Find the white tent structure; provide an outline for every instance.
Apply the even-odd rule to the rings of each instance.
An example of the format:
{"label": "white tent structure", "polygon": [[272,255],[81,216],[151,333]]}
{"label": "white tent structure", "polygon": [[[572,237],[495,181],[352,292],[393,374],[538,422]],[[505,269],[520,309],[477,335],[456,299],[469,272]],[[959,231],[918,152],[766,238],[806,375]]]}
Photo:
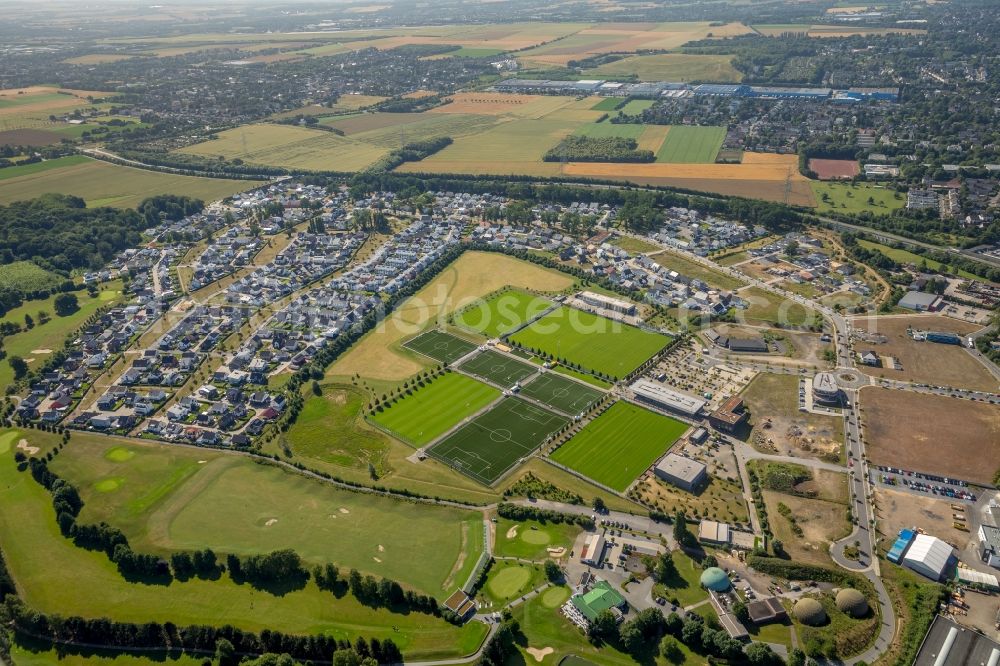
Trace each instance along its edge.
{"label": "white tent structure", "polygon": [[903,559],[903,565],[935,581],[941,580],[952,556],[952,547],[939,538],[924,534],[919,534],[912,542]]}

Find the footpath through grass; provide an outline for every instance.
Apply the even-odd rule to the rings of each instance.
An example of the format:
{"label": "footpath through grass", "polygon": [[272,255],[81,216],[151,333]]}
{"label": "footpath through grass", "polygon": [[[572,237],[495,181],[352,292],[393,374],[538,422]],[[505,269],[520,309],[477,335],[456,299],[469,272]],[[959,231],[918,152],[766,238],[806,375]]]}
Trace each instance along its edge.
{"label": "footpath through grass", "polygon": [[498,389],[458,373],[448,372],[412,392],[370,418],[375,422],[396,434],[406,441],[420,447],[430,443],[467,417],[479,411],[498,398],[501,394]]}
{"label": "footpath through grass", "polygon": [[[78,548],[60,534],[49,494],[26,473],[17,472],[12,453],[0,454],[0,541],[4,547],[4,557],[26,604],[43,612],[141,623],[150,621],[219,626],[223,621],[245,630],[258,632],[268,629],[297,634],[323,633],[352,640],[359,636],[393,639],[409,660],[458,657],[475,651],[486,633],[485,625],[473,622],[459,629],[442,620],[418,613],[398,614],[363,606],[348,595],[339,599],[309,583],[280,597],[234,583],[227,575],[215,581],[196,579],[164,586],[127,583],[104,554]],[[243,514],[253,514],[248,508],[266,505],[270,495],[251,485],[232,498]],[[52,446],[56,436],[30,430],[22,435],[35,446]],[[230,510],[203,506],[198,511],[207,519],[217,512],[219,524],[231,518]],[[315,500],[313,492],[294,500],[299,508]],[[336,541],[349,544],[353,535],[344,531]],[[368,531],[382,520],[372,518],[361,528]],[[420,535],[408,525],[407,540]],[[218,545],[203,537],[198,547]],[[78,445],[75,438],[59,457]],[[405,551],[401,552],[411,569],[413,560]],[[339,520],[325,516],[332,524]],[[372,498],[360,497],[368,504]],[[204,456],[210,452],[192,452]]]}
{"label": "footpath through grass", "polygon": [[588,424],[577,434],[551,454],[552,459],[610,488],[624,492],[634,480],[668,450],[687,428],[687,424],[626,402],[618,402]]}

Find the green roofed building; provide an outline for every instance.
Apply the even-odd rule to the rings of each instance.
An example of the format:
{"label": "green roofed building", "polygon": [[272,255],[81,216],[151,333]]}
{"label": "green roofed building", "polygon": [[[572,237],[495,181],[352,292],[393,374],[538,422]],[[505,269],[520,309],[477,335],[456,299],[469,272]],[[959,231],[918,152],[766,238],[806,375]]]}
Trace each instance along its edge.
{"label": "green roofed building", "polygon": [[606,581],[597,581],[591,589],[582,594],[573,595],[569,601],[563,606],[563,613],[572,621],[583,629],[587,629],[592,621],[604,610],[612,610],[620,620],[624,611],[627,610],[627,603],[624,597],[618,592]]}

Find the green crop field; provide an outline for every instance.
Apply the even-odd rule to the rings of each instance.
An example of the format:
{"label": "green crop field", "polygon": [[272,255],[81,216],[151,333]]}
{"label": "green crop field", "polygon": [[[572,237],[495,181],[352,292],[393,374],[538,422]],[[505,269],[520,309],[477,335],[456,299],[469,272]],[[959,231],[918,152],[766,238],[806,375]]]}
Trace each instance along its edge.
{"label": "green crop field", "polygon": [[557,410],[570,415],[580,414],[603,397],[604,393],[597,389],[553,372],[549,372],[540,375],[522,387],[521,395],[537,400]]}
{"label": "green crop field", "polygon": [[647,100],[633,99],[624,104],[626,105],[619,110],[625,115],[636,115],[649,108],[653,105],[653,100]]}
{"label": "green crop field", "polygon": [[732,55],[712,55],[668,53],[652,55],[637,55],[620,59],[585,71],[586,76],[595,78],[635,75],[641,81],[663,81],[686,82],[693,81],[723,83],[732,83],[739,82],[743,75],[731,65]]}
{"label": "green crop field", "polygon": [[552,454],[552,459],[604,485],[621,492],[625,491],[634,480],[667,451],[688,428],[687,424],[626,402],[618,401]]}
{"label": "green crop field", "polygon": [[[64,317],[55,315],[54,306],[55,294],[46,299],[29,301],[7,312],[0,321],[17,323],[23,327],[26,313],[36,320],[35,327],[3,338],[3,347],[8,356],[20,356],[29,362],[29,366],[39,363],[52,352],[61,349],[67,337],[78,329],[99,307],[118,303],[122,298],[120,281],[106,283],[96,297],[90,297],[87,292],[77,292],[79,307],[77,311]],[[0,364],[0,390],[13,381],[13,372],[9,364],[4,359]],[[51,320],[44,324],[38,324],[38,311],[45,311],[51,316]]]}
{"label": "green crop field", "polygon": [[[434,596],[447,592],[452,571],[463,550],[478,553],[477,539],[463,538],[463,532],[478,534],[481,530],[481,516],[467,511],[415,504],[346,491],[272,466],[260,465],[246,458],[156,444],[139,444],[123,440],[77,436],[52,466],[55,471],[79,488],[87,504],[80,518],[85,522],[105,521],[123,530],[136,550],[163,553],[209,547],[221,553],[253,554],[281,548],[294,548],[309,564],[331,563],[389,577]],[[108,478],[116,479],[117,487],[112,492],[100,492],[95,486]],[[421,568],[412,567],[412,557],[420,557]]]}
{"label": "green crop field", "polygon": [[605,121],[600,123],[589,123],[578,128],[574,134],[578,135],[596,138],[618,137],[635,139],[638,140],[646,126],[638,124],[614,123]]}
{"label": "green crop field", "polygon": [[432,442],[467,417],[481,410],[500,396],[499,390],[461,374],[450,372],[435,379],[372,416],[372,420],[400,436],[403,440],[419,447]]}
{"label": "green crop field", "polygon": [[592,105],[591,110],[607,112],[609,113],[615,111],[618,106],[623,100],[619,98],[607,97],[598,102],[593,107]]}
{"label": "green crop field", "polygon": [[492,350],[486,350],[464,362],[460,367],[464,371],[486,380],[504,388],[510,388],[537,372],[537,368],[529,364]]}
{"label": "green crop field", "polygon": [[476,344],[440,330],[434,329],[421,334],[404,343],[403,347],[443,363],[450,363],[468,354],[477,348]]}
{"label": "green crop field", "polygon": [[66,278],[42,268],[30,261],[17,261],[12,263],[0,265],[0,285],[18,290],[22,292],[29,292],[53,289],[62,284]]}
{"label": "green crop field", "polygon": [[657,162],[678,163],[714,163],[726,135],[726,127],[676,126],[671,127],[657,155]]}
{"label": "green crop field", "polygon": [[[260,542],[260,547],[306,547],[320,551],[322,561],[336,560],[347,551],[358,551],[368,570],[379,570],[373,556],[400,561],[400,581],[424,576],[413,567],[412,548],[418,546],[422,563],[447,574],[464,524],[469,523],[470,560],[479,556],[473,548],[482,538],[480,515],[468,512],[450,513],[441,509],[344,493],[329,505],[328,485],[213,451],[181,450],[172,446],[127,444],[77,433],[53,464],[68,478],[73,470],[87,505],[82,518],[89,521],[103,514],[125,530],[138,549],[150,548],[149,540],[175,538],[175,533],[162,523],[144,528],[144,517],[179,503],[181,512],[193,507],[199,521],[211,524],[192,547],[218,546],[230,533],[216,534],[214,527],[233,521],[246,540],[262,528],[247,525],[270,506],[287,501],[285,523],[295,523],[308,515],[327,524],[317,534],[309,525],[286,525],[287,534],[274,534],[275,545]],[[149,621],[212,625],[230,624],[248,631],[276,630],[294,634],[324,633],[350,639],[360,636],[393,639],[409,659],[459,657],[475,651],[485,635],[485,626],[473,622],[460,629],[432,616],[418,613],[400,614],[364,606],[349,595],[340,598],[318,589],[313,582],[279,596],[234,583],[226,574],[217,580],[193,579],[161,586],[126,582],[104,553],[80,549],[60,534],[49,493],[28,475],[17,471],[10,448],[20,436],[46,451],[60,439],[54,435],[33,430],[0,434],[0,536],[6,563],[25,603],[43,612],[141,623]],[[220,457],[234,460],[223,467],[252,469],[251,480],[280,479],[280,483],[222,488],[223,492],[235,492],[216,506],[201,504],[202,493],[218,482],[209,468]],[[103,450],[119,446],[157,451],[156,455],[138,454],[124,464],[105,459]],[[125,478],[118,492],[100,494],[90,490],[91,483],[110,473]],[[192,485],[178,483],[178,467],[198,468],[184,477]],[[399,529],[399,541],[382,540]],[[425,554],[420,543],[435,542]],[[350,509],[351,515],[338,512],[338,506]],[[427,516],[437,524],[420,524]],[[449,545],[439,554],[442,539]]]}
{"label": "green crop field", "polygon": [[39,162],[20,166],[14,166],[0,169],[0,180],[4,180],[24,176],[28,176],[51,170],[75,165],[88,163],[90,159],[82,155],[73,155]]}
{"label": "green crop field", "polygon": [[83,157],[83,161],[42,171],[0,180],[0,204],[30,199],[52,192],[74,195],[85,199],[89,207],[107,206],[120,207],[134,207],[149,197],[161,194],[178,194],[213,201],[256,186],[260,181],[205,178],[157,172],[107,163]]}
{"label": "green crop field", "polygon": [[885,215],[906,205],[906,196],[890,188],[869,183],[859,183],[855,184],[820,181],[811,181],[810,184],[815,194],[819,212],[871,213],[877,215]]}
{"label": "green crop field", "polygon": [[528,349],[537,349],[556,358],[561,358],[610,377],[619,378],[626,376],[669,343],[670,338],[663,334],[651,332],[582,311],[563,306],[543,317],[511,337],[512,341]]}
{"label": "green crop field", "polygon": [[511,331],[536,318],[552,305],[552,301],[520,290],[508,290],[476,303],[456,315],[455,320],[457,324],[493,338],[502,337]]}
{"label": "green crop field", "polygon": [[537,449],[548,437],[566,424],[567,419],[514,397],[507,397],[492,409],[459,429],[427,451],[430,455],[481,483],[488,485],[492,484],[521,459]]}
{"label": "green crop field", "polygon": [[[868,249],[874,249],[894,260],[901,263],[907,264],[911,263],[919,267],[922,263],[926,263],[927,267],[932,270],[938,270],[943,266],[941,262],[932,259],[926,258],[902,248],[895,248],[862,239],[858,239],[858,243]],[[961,277],[968,279],[982,279],[966,271],[960,269],[954,272]]]}

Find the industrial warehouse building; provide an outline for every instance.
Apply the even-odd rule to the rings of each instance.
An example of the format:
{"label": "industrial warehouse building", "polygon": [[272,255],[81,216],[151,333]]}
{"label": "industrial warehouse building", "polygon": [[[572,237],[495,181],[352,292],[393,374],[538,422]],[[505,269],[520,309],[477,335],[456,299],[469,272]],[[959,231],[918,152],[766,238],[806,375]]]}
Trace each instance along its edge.
{"label": "industrial warehouse building", "polygon": [[707,402],[699,398],[677,391],[648,379],[639,379],[630,386],[630,388],[638,400],[658,408],[673,411],[692,418],[699,416]]}
{"label": "industrial warehouse building", "polygon": [[937,615],[925,636],[913,666],[996,666],[1000,661],[1000,643],[967,628],[942,615]]}
{"label": "industrial warehouse building", "polygon": [[605,541],[603,534],[591,534],[585,541],[580,556],[581,563],[597,567],[601,567],[603,560]]}
{"label": "industrial warehouse building", "polygon": [[898,303],[899,307],[917,311],[934,311],[939,309],[942,298],[936,294],[913,291],[908,291]]}
{"label": "industrial warehouse building", "polygon": [[978,529],[979,551],[982,561],[992,567],[1000,569],[1000,528],[984,524]]}
{"label": "industrial warehouse building", "polygon": [[628,315],[634,315],[636,311],[636,307],[633,303],[619,299],[588,291],[582,291],[576,296],[579,300],[591,306],[617,312]]}
{"label": "industrial warehouse building", "polygon": [[689,492],[694,492],[708,481],[706,465],[674,453],[669,453],[654,467],[654,474],[659,478],[671,484]]}
{"label": "industrial warehouse building", "polygon": [[918,534],[914,538],[902,559],[902,565],[932,580],[940,581],[953,561],[952,552],[952,547],[940,539],[926,534]]}

